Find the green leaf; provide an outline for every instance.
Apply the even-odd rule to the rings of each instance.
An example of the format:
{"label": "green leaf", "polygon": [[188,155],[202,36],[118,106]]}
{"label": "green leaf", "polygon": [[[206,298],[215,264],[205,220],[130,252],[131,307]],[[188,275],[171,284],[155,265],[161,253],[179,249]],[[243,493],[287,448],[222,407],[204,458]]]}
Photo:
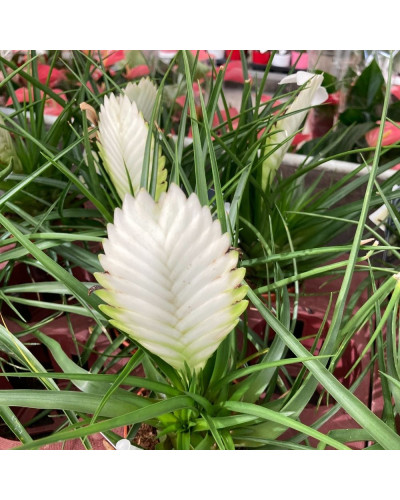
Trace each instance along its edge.
{"label": "green leaf", "polygon": [[374,59],[364,70],[351,88],[348,99],[348,107],[361,108],[371,110],[373,106],[379,104],[383,105],[384,99],[384,93],[383,89],[385,81],[383,77],[382,72],[377,62]]}
{"label": "green leaf", "polygon": [[[95,412],[99,404],[102,399],[102,395],[77,392],[73,391],[52,391],[28,389],[10,390],[0,390],[0,406],[7,404],[11,406],[21,406],[27,408],[50,409],[71,410],[91,414]],[[115,417],[141,407],[133,402],[125,401],[114,396],[104,407],[101,412],[101,416],[111,417]],[[144,400],[144,398],[137,398]]]}
{"label": "green leaf", "polygon": [[[354,420],[360,424],[384,449],[400,449],[400,437],[374,414],[357,398],[349,391],[318,361],[311,360],[303,363],[314,376]],[[257,308],[262,316],[276,333],[296,356],[302,357],[306,357],[309,353],[288,329],[286,329],[264,305],[252,290],[248,290],[248,296],[251,301]]]}
{"label": "green leaf", "polygon": [[[97,382],[106,382],[105,386],[108,386],[114,382],[116,378],[116,374],[99,374],[88,372],[78,367],[83,372],[73,373],[61,373],[53,372],[49,373],[41,372],[8,372],[0,373],[0,377],[35,378],[47,378],[68,380],[72,381],[76,380],[80,381]],[[129,385],[133,387],[137,387],[144,388],[162,395],[176,396],[181,394],[181,392],[166,384],[140,377],[134,376],[129,376],[124,379],[124,385]],[[90,392],[102,394],[102,391],[91,390],[91,388],[86,392]]]}
{"label": "green leaf", "polygon": [[8,165],[3,169],[0,172],[0,181],[1,181],[7,177],[13,170],[13,159],[11,158]]}
{"label": "green leaf", "polygon": [[32,441],[32,439],[27,432],[12,410],[7,406],[0,406],[0,417],[8,427],[14,434],[22,443],[27,443]]}
{"label": "green leaf", "polygon": [[193,90],[193,82],[191,70],[189,66],[189,59],[191,56],[190,52],[186,51],[182,51],[183,63],[184,61],[185,74],[187,82],[187,98],[189,102],[190,116],[192,128],[193,139],[194,164],[196,180],[196,192],[199,198],[201,205],[208,205],[208,195],[205,171],[205,160],[202,149],[199,129],[197,120],[196,109]]}
{"label": "green leaf", "polygon": [[101,301],[94,295],[88,295],[88,291],[86,287],[71,274],[63,268],[41,250],[17,229],[13,223],[1,214],[0,215],[0,222],[19,242],[23,246],[44,266],[48,273],[63,283],[82,304],[86,309],[88,304],[97,310],[98,305]]}
{"label": "green leaf", "polygon": [[392,103],[388,108],[388,112],[387,116],[392,120],[398,122],[400,122],[400,99],[399,101]]}
{"label": "green leaf", "polygon": [[322,86],[326,89],[329,94],[333,93],[337,90],[338,84],[338,79],[333,75],[325,71],[319,70],[315,70],[316,75],[317,74],[323,74],[323,79]]}
{"label": "green leaf", "polygon": [[[114,418],[104,420],[95,424],[85,426],[76,430],[67,429],[47,437],[36,440],[19,447],[18,449],[34,449],[46,444],[71,439],[109,430],[126,425],[132,425],[136,423],[142,422],[159,417],[164,414],[171,413],[177,410],[186,408],[195,409],[192,405],[192,399],[186,396],[177,396],[166,400],[154,403],[146,407],[119,416]],[[109,404],[110,411],[113,411],[113,405]],[[101,401],[97,397],[96,406]],[[90,395],[91,399],[95,399],[97,396]],[[77,394],[72,392],[71,398]],[[79,394],[85,398],[86,394]],[[79,402],[84,405],[83,401],[75,401]],[[1,401],[1,393],[0,395],[0,403]],[[68,401],[69,405],[72,402]]]}
{"label": "green leaf", "polygon": [[143,352],[139,349],[132,357],[124,367],[122,371],[115,379],[112,384],[104,395],[102,400],[99,405],[94,414],[91,421],[91,424],[95,423],[96,420],[101,413],[102,409],[110,398],[124,381],[134,368],[140,362],[143,357]]}
{"label": "green leaf", "polygon": [[281,413],[249,403],[227,401],[220,406],[229,410],[255,416],[275,423],[284,426],[303,432],[320,441],[337,449],[344,450],[348,450],[349,448],[341,443],[297,421],[292,419]]}

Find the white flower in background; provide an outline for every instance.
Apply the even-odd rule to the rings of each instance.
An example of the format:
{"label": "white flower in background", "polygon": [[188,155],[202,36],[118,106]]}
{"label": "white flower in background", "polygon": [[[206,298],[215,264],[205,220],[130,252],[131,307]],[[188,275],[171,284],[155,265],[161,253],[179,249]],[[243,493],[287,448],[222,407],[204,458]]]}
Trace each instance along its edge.
{"label": "white flower in background", "polygon": [[7,60],[11,60],[13,56],[13,51],[11,50],[0,50],[0,56]]}
{"label": "white flower in background", "polygon": [[[127,192],[136,195],[140,188],[141,179],[145,149],[148,132],[148,127],[136,103],[131,101],[127,95],[118,95],[111,94],[106,96],[100,110],[98,121],[98,143],[100,155],[104,163],[105,168],[122,200]],[[166,182],[167,172],[164,168],[165,158],[161,156],[161,149],[158,148],[158,166],[156,200],[166,188]],[[151,168],[153,160],[154,146],[152,144],[149,174],[149,184],[151,177]]]}
{"label": "white flower in background", "polygon": [[198,371],[237,324],[239,316],[246,309],[248,301],[242,300],[247,292],[247,286],[240,286],[245,274],[244,268],[237,268],[238,252],[229,250],[230,244],[228,233],[222,234],[219,220],[213,221],[209,208],[200,205],[197,195],[191,194],[188,199],[178,185],[172,184],[167,193],[162,193],[158,203],[142,188],[136,198],[126,195],[122,208],[115,211],[114,224],[108,224],[108,238],[104,242],[104,254],[99,257],[105,273],[96,273],[96,279],[104,288],[96,292],[107,304],[99,307],[112,318],[111,323],[147,349],[160,357],[178,370],[184,370],[185,362],[192,371]]}
{"label": "white flower in background", "polygon": [[[375,211],[369,215],[369,219],[377,226],[383,231],[387,230],[386,229],[386,225],[385,224],[390,215],[387,206],[384,204]],[[395,184],[392,188],[392,192],[400,189],[399,185]]]}
{"label": "white flower in background", "polygon": [[311,85],[302,90],[296,100],[298,104],[303,100],[306,104],[303,106],[294,106],[294,103],[292,104],[293,108],[292,110],[299,109],[306,107],[319,105],[326,101],[328,94],[325,88],[321,86],[323,79],[323,74],[316,74],[303,71],[298,71],[297,73],[284,77],[279,83],[280,85],[292,83],[296,83],[299,87],[311,80]]}
{"label": "white flower in background", "polygon": [[121,439],[116,443],[115,448],[118,451],[125,451],[130,450],[134,450],[136,451],[141,449],[137,447],[133,445],[132,445],[128,439]]}
{"label": "white flower in background", "polygon": [[[282,143],[288,138],[292,136],[298,131],[308,112],[310,107],[322,104],[328,98],[328,94],[325,88],[321,87],[323,80],[323,75],[309,73],[304,71],[300,71],[294,74],[284,77],[278,84],[296,83],[299,87],[308,83],[299,93],[292,103],[291,103],[282,119],[278,121],[275,127],[276,133],[267,138],[264,151],[264,155],[270,150],[276,147],[277,144]],[[263,173],[262,186],[264,190],[273,178],[282,161],[283,157],[288,150],[292,142],[290,139],[278,149],[263,162]]]}
{"label": "white flower in background", "polygon": [[155,84],[148,78],[142,78],[138,83],[130,82],[125,88],[124,92],[129,98],[131,102],[135,102],[139,111],[142,112],[144,118],[148,123],[150,122],[153,109],[156,99],[157,92],[157,88]]}

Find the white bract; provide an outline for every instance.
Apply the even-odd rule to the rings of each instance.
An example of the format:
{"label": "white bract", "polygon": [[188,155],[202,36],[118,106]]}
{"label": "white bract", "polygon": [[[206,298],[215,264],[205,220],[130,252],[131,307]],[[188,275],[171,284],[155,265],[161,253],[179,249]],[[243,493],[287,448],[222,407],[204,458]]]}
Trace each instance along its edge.
{"label": "white bract", "polygon": [[[390,214],[388,209],[386,205],[384,204],[372,213],[369,215],[369,219],[384,232],[386,230],[386,226],[387,218],[388,220]],[[400,189],[399,185],[395,184],[392,188],[392,192]]]}
{"label": "white bract", "polygon": [[136,198],[126,195],[122,208],[115,211],[114,224],[108,224],[108,238],[104,242],[104,254],[99,257],[105,273],[96,273],[96,279],[104,288],[96,292],[108,304],[99,306],[111,318],[111,324],[127,334],[148,350],[157,355],[178,370],[185,370],[185,363],[192,372],[200,370],[222,341],[234,328],[249,302],[243,299],[247,291],[247,286],[240,286],[245,274],[244,268],[237,268],[238,253],[230,250],[229,234],[222,234],[219,220],[213,221],[209,208],[200,204],[197,195],[191,194],[188,199],[178,185],[172,184],[167,193],[162,193],[158,203],[142,188]]}
{"label": "white bract", "polygon": [[309,73],[304,71],[300,71],[295,74],[284,77],[278,84],[296,83],[299,87],[309,82],[300,92],[288,108],[282,119],[277,122],[274,132],[266,141],[266,146],[263,153],[266,154],[280,144],[283,144],[267,158],[263,163],[263,180],[262,187],[265,189],[274,176],[282,161],[283,157],[291,145],[292,139],[286,140],[293,136],[298,131],[308,112],[310,107],[322,104],[328,98],[328,94],[325,88],[321,87],[323,80],[323,75]]}
{"label": "white bract", "polygon": [[124,91],[124,92],[129,98],[131,102],[135,102],[139,111],[142,112],[144,119],[149,123],[151,119],[153,108],[155,104],[157,92],[157,88],[155,84],[148,78],[143,78],[138,82],[129,82]]}
{"label": "white bract", "polygon": [[[148,126],[144,119],[135,102],[131,102],[127,95],[118,95],[111,94],[106,96],[100,110],[98,124],[98,146],[105,168],[122,200],[127,192],[136,195],[140,188],[145,150],[148,133]],[[159,147],[158,152],[158,164],[156,198],[166,189],[166,182],[167,172],[164,168],[165,158],[161,156],[161,151]],[[154,147],[152,142],[151,149],[149,176],[149,184],[151,177],[151,166],[153,161]]]}

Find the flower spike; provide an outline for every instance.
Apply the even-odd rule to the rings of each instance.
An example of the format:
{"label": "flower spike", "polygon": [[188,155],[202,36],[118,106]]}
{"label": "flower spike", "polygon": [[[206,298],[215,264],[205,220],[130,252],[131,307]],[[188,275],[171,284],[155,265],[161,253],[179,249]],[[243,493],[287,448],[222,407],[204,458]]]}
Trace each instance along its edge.
{"label": "flower spike", "polygon": [[108,225],[108,238],[104,243],[104,254],[99,257],[105,273],[96,273],[96,279],[104,288],[96,292],[106,303],[100,306],[103,312],[112,318],[110,322],[144,347],[164,360],[178,370],[185,370],[185,363],[192,372],[200,370],[222,341],[234,328],[248,303],[244,298],[247,292],[247,286],[240,286],[245,274],[244,268],[236,268],[239,254],[235,251],[229,251],[230,245],[228,234],[222,234],[219,220],[213,221],[208,207],[201,206],[196,194],[191,194],[188,199],[178,185],[172,184],[167,193],[162,193],[158,203],[142,188],[136,198],[126,194],[122,209],[116,209],[114,223]]}
{"label": "flower spike", "polygon": [[[141,178],[148,130],[148,126],[139,111],[135,102],[131,102],[127,95],[118,95],[111,94],[106,96],[100,110],[98,126],[98,146],[105,168],[122,200],[127,193],[137,194],[140,188]],[[166,182],[167,172],[164,168],[166,158],[161,156],[161,149],[158,148],[158,168],[156,192],[156,199],[167,186]],[[151,166],[153,162],[154,146],[152,143],[151,148],[149,179],[151,179]]]}

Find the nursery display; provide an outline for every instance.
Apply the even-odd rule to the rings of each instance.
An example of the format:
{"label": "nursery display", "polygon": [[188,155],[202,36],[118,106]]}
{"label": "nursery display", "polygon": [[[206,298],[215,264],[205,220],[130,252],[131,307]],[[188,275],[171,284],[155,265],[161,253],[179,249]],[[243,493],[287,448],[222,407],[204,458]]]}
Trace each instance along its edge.
{"label": "nursery display", "polygon": [[[303,129],[307,119],[332,106],[332,95],[342,83],[327,74],[298,69],[302,50],[272,95],[266,95],[265,84],[283,51],[268,51],[261,79],[249,77],[249,53],[228,51],[223,65],[218,51],[147,51],[0,51],[0,449],[219,450],[400,449],[400,385],[398,319],[400,280],[398,273],[399,252],[398,171],[383,180],[377,177],[400,163],[395,94],[391,90],[392,54],[386,81],[375,60],[358,75],[351,75],[346,108],[323,136],[304,143]],[[350,159],[361,164],[341,179],[321,189],[321,177],[310,183],[308,174],[332,159]],[[230,103],[228,73],[236,62],[243,78],[238,109]],[[292,174],[281,168],[286,153],[296,149],[307,158]]]}

